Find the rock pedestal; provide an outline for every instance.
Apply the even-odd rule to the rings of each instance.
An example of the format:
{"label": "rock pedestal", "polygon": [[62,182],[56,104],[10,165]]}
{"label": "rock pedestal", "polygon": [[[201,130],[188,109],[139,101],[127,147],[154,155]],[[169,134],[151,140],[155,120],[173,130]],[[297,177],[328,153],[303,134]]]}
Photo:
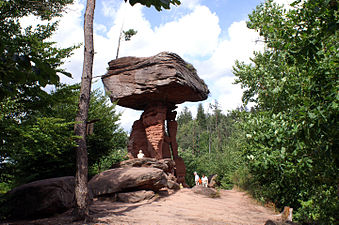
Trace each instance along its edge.
{"label": "rock pedestal", "polygon": [[112,102],[118,101],[118,105],[138,110],[144,110],[139,120],[135,121],[132,127],[128,146],[129,158],[136,158],[139,150],[143,150],[144,156],[159,159],[172,158],[176,164],[175,175],[179,183],[182,183],[185,187],[185,175],[186,171],[184,161],[178,155],[178,145],[176,141],[177,123],[175,120],[176,114],[176,105],[188,101],[201,101],[207,98],[209,91],[204,81],[199,78],[194,67],[174,53],[163,52],[154,56],[141,58],[135,57],[125,57],[110,61],[108,71],[102,78],[105,89],[109,94]]}
{"label": "rock pedestal", "polygon": [[176,141],[177,123],[175,120],[176,112],[171,110],[175,107],[158,103],[154,105],[146,108],[140,119],[134,122],[129,141],[128,150],[130,159],[137,158],[138,150],[142,150],[146,157],[150,157],[160,159],[173,158],[176,164],[175,174],[177,178],[178,183],[185,185],[185,178],[186,170],[184,162],[181,157],[178,156],[178,145]]}

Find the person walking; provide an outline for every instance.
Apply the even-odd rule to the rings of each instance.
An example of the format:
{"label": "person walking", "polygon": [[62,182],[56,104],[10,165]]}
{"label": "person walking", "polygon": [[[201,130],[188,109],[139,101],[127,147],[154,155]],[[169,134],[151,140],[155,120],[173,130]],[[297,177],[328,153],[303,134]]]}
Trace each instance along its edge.
{"label": "person walking", "polygon": [[198,186],[201,184],[199,182],[200,178],[198,174],[196,173],[198,172],[194,172],[195,181],[195,185]]}
{"label": "person walking", "polygon": [[208,187],[208,178],[203,174],[201,179],[202,181],[202,186],[204,187]]}

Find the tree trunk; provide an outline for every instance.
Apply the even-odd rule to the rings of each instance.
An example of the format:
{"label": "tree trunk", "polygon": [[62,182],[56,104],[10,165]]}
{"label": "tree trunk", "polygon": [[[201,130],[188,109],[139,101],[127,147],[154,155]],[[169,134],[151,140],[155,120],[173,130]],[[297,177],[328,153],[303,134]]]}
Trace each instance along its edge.
{"label": "tree trunk", "polygon": [[93,40],[93,23],[95,4],[95,0],[87,0],[87,5],[85,14],[84,19],[84,54],[83,71],[82,76],[80,93],[79,106],[76,118],[75,133],[76,135],[82,137],[77,140],[78,148],[77,146],[76,159],[75,196],[77,205],[75,212],[76,219],[81,220],[87,220],[89,217],[89,213],[88,204],[89,200],[88,187],[88,161],[86,141],[86,122],[88,118],[88,111],[89,107],[91,86],[93,62],[94,53]]}
{"label": "tree trunk", "polygon": [[116,55],[116,59],[118,59],[119,52],[121,41],[123,31],[122,28],[121,29],[118,41],[117,51]]}

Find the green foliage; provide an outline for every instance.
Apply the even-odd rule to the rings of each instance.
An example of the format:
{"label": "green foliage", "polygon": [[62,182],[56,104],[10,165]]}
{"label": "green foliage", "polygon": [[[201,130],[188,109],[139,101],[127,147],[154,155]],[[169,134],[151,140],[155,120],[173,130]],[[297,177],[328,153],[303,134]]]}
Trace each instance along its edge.
{"label": "green foliage", "polygon": [[[22,99],[18,98],[13,100],[7,99],[1,103],[0,122],[1,129],[0,156],[0,160],[1,181],[15,186],[24,183],[35,180],[54,177],[70,175],[74,175],[75,169],[75,149],[74,122],[76,112],[79,93],[79,85],[74,85],[70,86],[61,86],[55,91],[50,94],[43,92],[37,98],[41,102],[33,101],[36,107],[32,107],[32,104],[22,104]],[[120,115],[116,113],[114,105],[108,103],[108,97],[104,96],[99,91],[93,91],[91,98],[91,106],[89,112],[89,119],[101,119],[94,124],[94,130],[93,134],[89,135],[87,141],[89,156],[89,166],[101,168],[103,159],[115,153],[112,152],[125,148],[126,144],[127,134],[119,128],[118,121]]]}
{"label": "green foliage", "polygon": [[198,106],[197,110],[197,114],[196,118],[200,128],[205,129],[206,129],[207,125],[206,117],[203,107],[201,103],[199,103]]}
{"label": "green foliage", "polygon": [[137,31],[133,29],[130,29],[126,31],[123,31],[124,36],[125,40],[126,41],[130,41],[132,36],[133,36],[137,34]]}
{"label": "green foliage", "polygon": [[[157,9],[155,10],[161,11],[163,9],[170,9],[170,5],[180,5],[180,1],[178,0],[128,0],[129,2],[132,6],[136,4],[137,3],[139,3],[148,7],[154,6]],[[127,2],[127,0],[124,1]]]}
{"label": "green foliage", "polygon": [[[109,157],[114,157],[110,160],[122,160],[121,154],[124,154],[124,149],[127,145],[127,134],[119,126],[118,121],[120,117],[120,114],[117,114],[115,108],[116,104],[111,104],[109,98],[98,91],[94,91],[91,95],[91,99],[89,113],[89,120],[99,119],[99,121],[94,124],[94,129],[93,134],[87,136],[87,140],[88,155],[89,165],[97,165],[100,172],[103,168],[107,169],[104,163],[108,160],[103,160]],[[116,151],[121,152],[117,155]]]}
{"label": "green foliage", "polygon": [[234,68],[234,74],[238,77],[238,81],[246,90],[243,96],[243,100],[245,104],[252,101],[257,103],[257,111],[250,113],[243,113],[243,119],[242,128],[246,133],[247,142],[243,143],[243,156],[252,182],[258,186],[257,197],[274,202],[278,207],[289,206],[294,208],[297,220],[325,224],[334,224],[334,214],[338,209],[338,198],[335,192],[339,180],[338,130],[337,124],[338,112],[338,81],[337,77],[339,40],[337,31],[338,25],[338,6],[336,1],[318,1],[310,0],[305,2],[298,1],[294,2],[292,10],[286,11],[271,1],[259,5],[249,17],[248,27],[259,32],[267,46],[264,52],[255,54],[251,64],[247,65],[243,63],[237,62]]}
{"label": "green foliage", "polygon": [[[15,99],[7,99],[1,102],[0,123],[1,130],[0,155],[0,169],[1,173],[0,177],[2,182],[14,185],[36,179],[49,177],[52,170],[57,175],[64,172],[64,168],[68,165],[59,163],[65,159],[70,160],[72,156],[68,150],[75,146],[74,140],[73,129],[74,123],[65,121],[65,119],[45,116],[36,117],[36,106],[28,104],[19,97]],[[46,97],[42,94],[41,98]]]}
{"label": "green foliage", "polygon": [[218,182],[222,188],[229,189],[233,187],[233,182],[231,178],[232,174],[240,163],[241,155],[242,153],[238,147],[239,143],[243,138],[239,135],[240,131],[236,122],[238,117],[236,112],[230,113],[226,116],[219,109],[217,103],[215,105],[211,105],[212,110],[212,114],[206,114],[202,108],[202,105],[199,105],[200,109],[196,119],[192,119],[191,113],[186,107],[178,117],[178,132],[177,139],[179,147],[179,155],[184,159],[186,167],[186,181],[190,186],[194,186],[194,179],[193,172],[197,171],[200,176],[204,174],[208,176],[216,174],[218,175]]}
{"label": "green foliage", "polygon": [[13,163],[16,169],[15,172],[16,176],[16,182],[21,183],[25,183],[34,180],[61,176],[66,173],[71,165],[72,165],[70,159],[74,159],[72,148],[76,146],[75,141],[75,137],[72,130],[74,123],[70,122],[65,122],[65,120],[60,118],[42,117],[36,119],[35,123],[30,124],[26,124],[20,128],[17,129],[18,139],[16,143],[17,147],[13,153],[9,157],[9,162]]}
{"label": "green foliage", "polygon": [[63,11],[64,7],[69,4],[73,3],[73,0],[55,0],[52,2],[48,0],[31,1],[13,0],[9,1],[3,0],[0,3],[1,11],[1,15],[4,18],[18,18],[32,14],[41,18],[45,20],[49,20],[56,16],[60,16]]}
{"label": "green foliage", "polygon": [[93,165],[89,168],[89,172],[90,176],[92,176],[101,172],[112,168],[112,164],[113,165],[117,163],[128,159],[127,149],[126,148],[124,149],[117,149],[119,150],[114,149],[109,152],[105,155],[100,158],[97,162],[98,163],[91,164]]}
{"label": "green foliage", "polygon": [[0,4],[0,101],[9,96],[13,96],[19,93],[23,94],[30,91],[31,88],[37,88],[44,87],[48,84],[57,84],[59,81],[58,73],[62,73],[68,76],[72,76],[60,68],[63,62],[63,59],[69,57],[75,46],[63,49],[54,47],[54,42],[47,41],[56,29],[58,23],[49,23],[45,25],[38,24],[36,28],[28,27],[23,30],[18,19],[28,15],[34,15],[39,17],[44,20],[49,20],[56,16],[60,16],[65,6],[73,2],[73,0],[63,0],[49,1],[45,0],[39,1],[24,1],[18,0],[4,1],[2,0]]}
{"label": "green foliage", "polygon": [[186,106],[185,106],[181,112],[178,116],[177,121],[179,122],[177,123],[182,125],[187,123],[191,121],[192,121],[193,117],[192,118],[192,114]]}
{"label": "green foliage", "polygon": [[11,190],[12,186],[11,184],[5,182],[1,182],[3,183],[0,183],[0,204],[1,206],[1,201],[2,199],[1,200],[2,195],[6,193]]}
{"label": "green foliage", "polygon": [[336,187],[332,186],[322,185],[316,186],[316,190],[312,190],[313,195],[305,200],[300,200],[301,207],[295,215],[300,220],[304,221],[308,223],[312,223],[316,221],[320,224],[336,224],[337,220],[336,219],[338,215],[339,207],[338,202],[339,200]]}

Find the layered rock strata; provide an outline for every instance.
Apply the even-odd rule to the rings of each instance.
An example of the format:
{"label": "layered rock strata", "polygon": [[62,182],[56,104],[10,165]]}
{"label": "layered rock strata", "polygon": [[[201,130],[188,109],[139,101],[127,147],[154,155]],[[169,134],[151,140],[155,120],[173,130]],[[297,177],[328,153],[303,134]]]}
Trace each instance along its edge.
{"label": "layered rock strata", "polygon": [[181,57],[174,53],[162,52],[152,57],[123,57],[109,62],[109,68],[107,72],[102,78],[105,89],[109,94],[112,102],[118,101],[118,105],[138,110],[144,110],[151,102],[164,102],[172,104],[180,104],[186,101],[200,101],[204,100],[208,97],[209,91],[203,80],[199,78],[195,69],[192,65],[184,61]]}

